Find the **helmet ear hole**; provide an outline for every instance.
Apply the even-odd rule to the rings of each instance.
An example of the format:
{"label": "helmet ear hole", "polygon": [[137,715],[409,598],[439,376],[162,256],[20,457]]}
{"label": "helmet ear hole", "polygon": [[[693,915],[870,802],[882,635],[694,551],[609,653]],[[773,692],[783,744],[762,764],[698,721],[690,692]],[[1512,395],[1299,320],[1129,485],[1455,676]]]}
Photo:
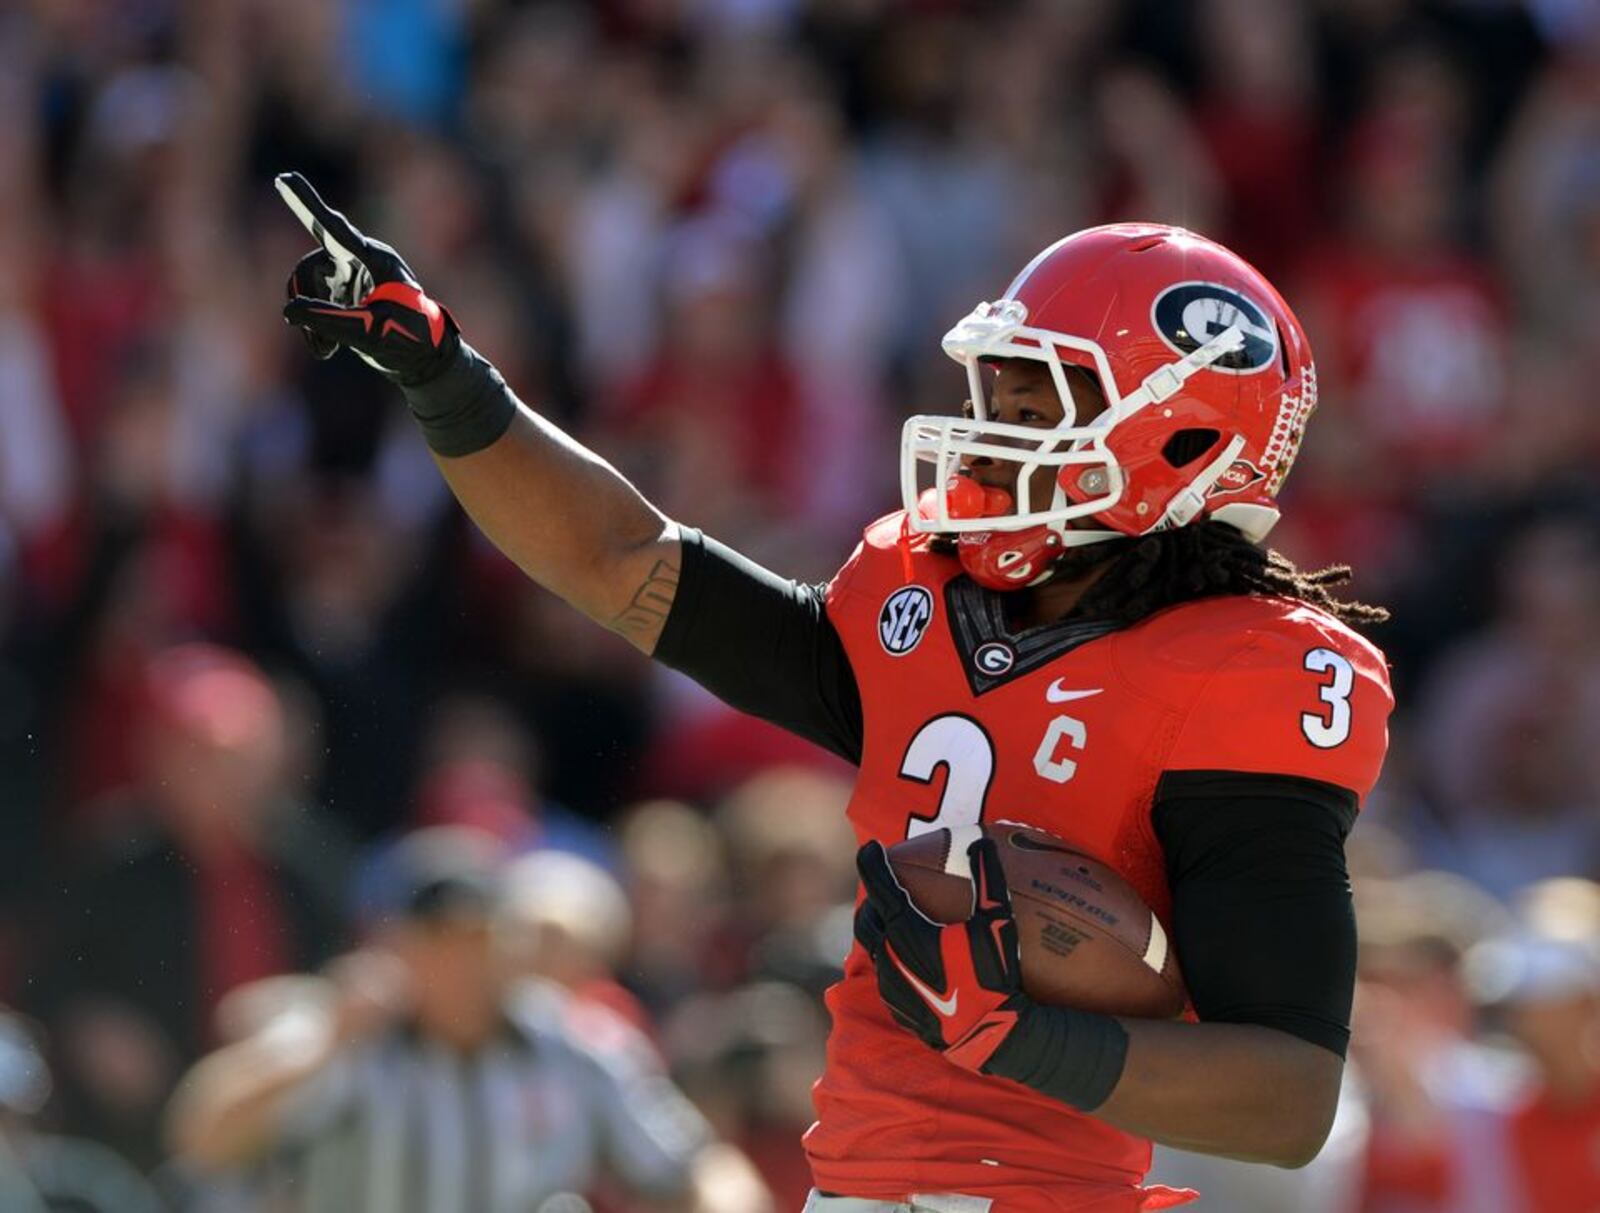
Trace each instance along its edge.
{"label": "helmet ear hole", "polygon": [[1173,468],[1181,468],[1197,460],[1209,452],[1220,437],[1219,430],[1202,428],[1187,428],[1174,433],[1164,446],[1162,452],[1164,458]]}

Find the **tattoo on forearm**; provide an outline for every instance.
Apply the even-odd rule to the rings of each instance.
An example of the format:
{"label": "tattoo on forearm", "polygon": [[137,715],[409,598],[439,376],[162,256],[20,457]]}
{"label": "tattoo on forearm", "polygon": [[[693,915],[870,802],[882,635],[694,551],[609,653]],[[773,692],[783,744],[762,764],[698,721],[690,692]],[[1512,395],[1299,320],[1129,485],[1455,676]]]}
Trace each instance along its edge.
{"label": "tattoo on forearm", "polygon": [[667,617],[675,597],[678,584],[679,568],[677,563],[663,559],[657,561],[646,580],[638,588],[628,606],[609,622],[608,627],[628,638],[644,636],[659,632]]}

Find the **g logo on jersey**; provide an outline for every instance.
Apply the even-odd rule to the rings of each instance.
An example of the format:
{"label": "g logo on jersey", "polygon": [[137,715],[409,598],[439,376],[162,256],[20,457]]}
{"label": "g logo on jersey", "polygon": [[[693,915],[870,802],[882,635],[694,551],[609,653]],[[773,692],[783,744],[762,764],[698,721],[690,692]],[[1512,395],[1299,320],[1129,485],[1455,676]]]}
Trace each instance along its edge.
{"label": "g logo on jersey", "polygon": [[973,661],[979,670],[991,676],[1003,675],[1010,670],[1015,660],[1015,652],[1010,646],[1002,642],[990,642],[979,647],[973,655]]}
{"label": "g logo on jersey", "polygon": [[1180,354],[1187,355],[1235,324],[1241,325],[1245,340],[1241,348],[1221,356],[1208,369],[1246,375],[1265,369],[1277,359],[1279,347],[1277,330],[1262,308],[1240,292],[1219,284],[1195,281],[1176,284],[1159,294],[1152,307],[1152,323],[1164,341]]}
{"label": "g logo on jersey", "polygon": [[882,646],[891,656],[902,656],[912,651],[918,644],[932,618],[933,602],[931,592],[922,586],[906,586],[892,593],[885,602],[879,614],[878,633]]}

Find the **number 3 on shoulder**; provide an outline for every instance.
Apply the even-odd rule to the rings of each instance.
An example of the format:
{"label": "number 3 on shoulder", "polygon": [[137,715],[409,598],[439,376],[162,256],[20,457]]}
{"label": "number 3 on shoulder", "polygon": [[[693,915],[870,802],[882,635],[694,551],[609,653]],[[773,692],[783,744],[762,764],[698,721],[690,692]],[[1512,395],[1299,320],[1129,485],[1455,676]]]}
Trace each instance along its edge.
{"label": "number 3 on shoulder", "polygon": [[1308,651],[1304,660],[1304,668],[1325,677],[1318,693],[1326,708],[1320,712],[1306,712],[1301,715],[1301,727],[1306,738],[1314,746],[1325,749],[1337,747],[1349,738],[1351,726],[1351,709],[1349,699],[1354,683],[1354,671],[1348,659],[1331,649],[1319,647]]}

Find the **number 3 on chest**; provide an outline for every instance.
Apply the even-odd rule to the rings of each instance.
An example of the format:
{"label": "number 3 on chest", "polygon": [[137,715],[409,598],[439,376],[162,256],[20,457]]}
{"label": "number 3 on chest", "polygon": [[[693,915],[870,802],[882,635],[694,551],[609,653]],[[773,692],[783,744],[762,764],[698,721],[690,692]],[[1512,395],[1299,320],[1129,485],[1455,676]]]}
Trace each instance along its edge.
{"label": "number 3 on chest", "polygon": [[[918,730],[907,749],[899,773],[903,778],[931,785],[940,766],[945,770],[944,785],[937,812],[930,819],[913,815],[906,834],[913,838],[934,830],[975,825],[982,819],[984,804],[994,776],[995,758],[993,742],[979,722],[963,714],[947,714],[930,720]],[[1088,733],[1083,721],[1062,714],[1052,720],[1033,758],[1036,773],[1056,783],[1067,783],[1077,771],[1077,763],[1066,754],[1083,749]]]}

